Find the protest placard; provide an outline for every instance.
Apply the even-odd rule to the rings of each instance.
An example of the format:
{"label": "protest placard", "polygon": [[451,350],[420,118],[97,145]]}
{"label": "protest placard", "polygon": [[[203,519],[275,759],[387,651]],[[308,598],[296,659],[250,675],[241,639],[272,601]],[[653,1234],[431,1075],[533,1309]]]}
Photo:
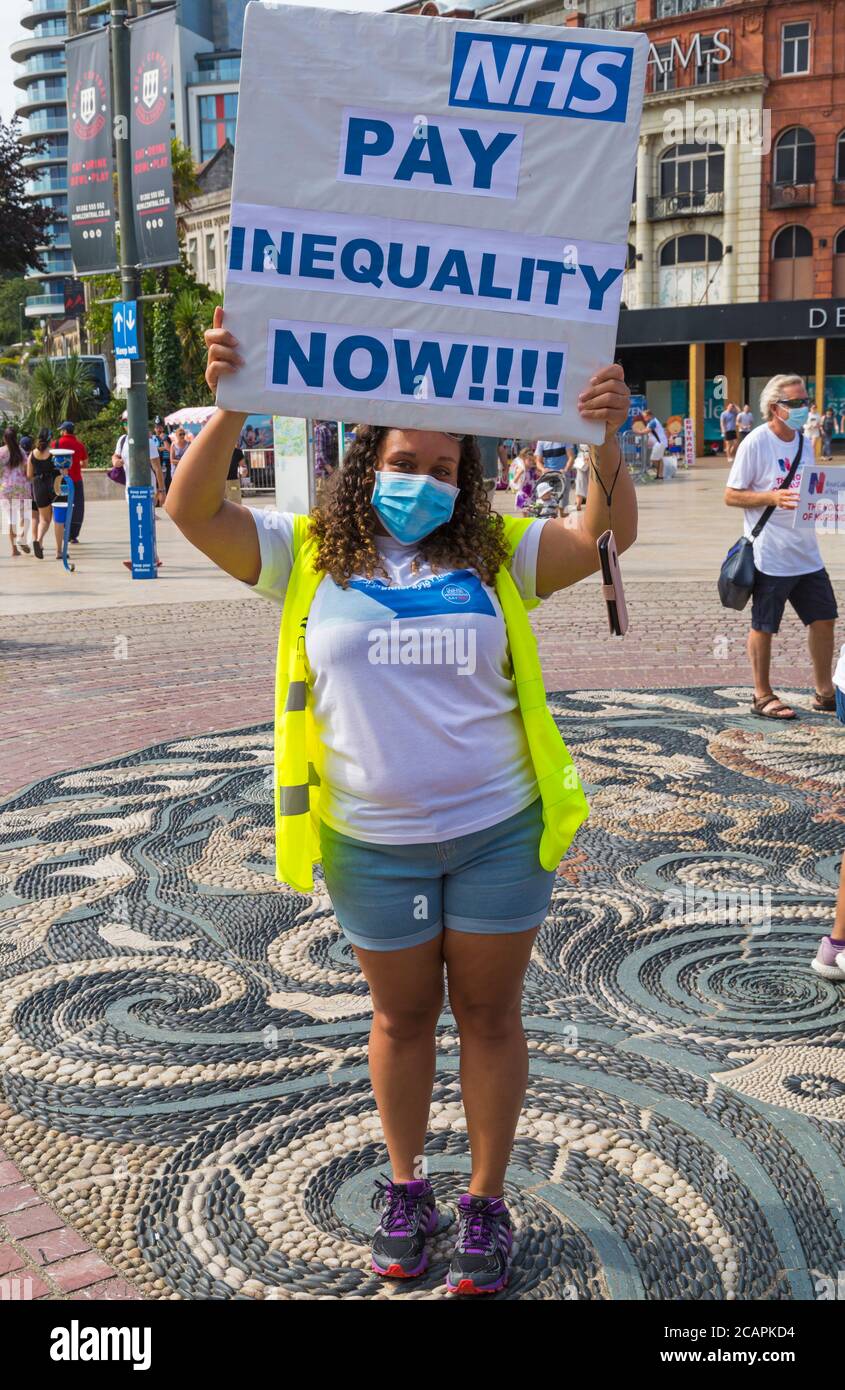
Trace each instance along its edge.
{"label": "protest placard", "polygon": [[614,358],[648,44],[645,34],[385,14],[365,14],[253,2],[246,10],[225,313],[247,365],[220,385],[218,402],[228,408],[485,434],[601,442],[604,428],[581,421],[576,398],[594,371]]}
{"label": "protest placard", "polygon": [[845,466],[832,466],[824,460],[805,467],[801,470],[801,477],[798,506],[795,512],[793,526],[799,530],[818,530],[830,533],[845,533]]}

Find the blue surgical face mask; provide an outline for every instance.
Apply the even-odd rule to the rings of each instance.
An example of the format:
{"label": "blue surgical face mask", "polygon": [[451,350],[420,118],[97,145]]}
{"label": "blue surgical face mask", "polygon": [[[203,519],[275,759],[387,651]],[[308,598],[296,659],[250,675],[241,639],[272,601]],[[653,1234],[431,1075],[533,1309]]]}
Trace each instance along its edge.
{"label": "blue surgical face mask", "polygon": [[809,406],[801,406],[787,408],[787,416],[785,422],[789,427],[795,430],[802,430],[809,416]]}
{"label": "blue surgical face mask", "polygon": [[382,470],[376,472],[372,500],[373,507],[389,534],[403,545],[413,545],[452,518],[455,502],[459,492],[457,487],[426,475],[397,473]]}

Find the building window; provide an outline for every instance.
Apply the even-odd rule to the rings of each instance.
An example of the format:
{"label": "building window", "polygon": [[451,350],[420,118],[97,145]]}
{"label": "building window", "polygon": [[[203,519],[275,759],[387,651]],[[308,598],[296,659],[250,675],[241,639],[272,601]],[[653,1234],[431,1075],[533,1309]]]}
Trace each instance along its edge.
{"label": "building window", "polygon": [[206,270],[209,277],[216,271],[217,267],[216,244],[216,237],[214,232],[207,232],[205,235]]}
{"label": "building window", "polygon": [[719,193],[724,191],[724,150],[719,144],[688,144],[669,147],[660,157],[659,170],[660,197],[678,199],[679,210],[705,205],[708,193]]}
{"label": "building window", "polygon": [[810,73],[810,21],[802,21],[784,24],[782,31],[781,75],[798,75]]}
{"label": "building window", "polygon": [[224,269],[228,269],[229,259],[229,228],[225,227],[223,231],[223,251]]}
{"label": "building window", "polygon": [[653,46],[649,62],[651,73],[650,89],[655,92],[667,91],[672,90],[676,87],[676,76],[673,58],[673,47],[671,42]]}
{"label": "building window", "polygon": [[845,130],[839,136],[837,141],[836,158],[836,170],[835,177],[837,181],[845,181]]}
{"label": "building window", "polygon": [[721,269],[723,250],[721,241],[713,236],[701,234],[689,234],[670,239],[661,249],[659,260],[659,307],[675,307],[688,305],[721,303]]}
{"label": "building window", "polygon": [[198,271],[198,258],[197,254],[198,248],[197,237],[190,237],[187,243],[187,254],[190,267],[194,274],[196,275]]}
{"label": "building window", "polygon": [[696,64],[694,81],[696,85],[707,85],[719,80],[722,64],[716,60],[721,51],[717,46],[715,34],[700,37],[700,60]]}
{"label": "building window", "polygon": [[815,141],[811,132],[802,127],[793,127],[782,133],[777,139],[775,149],[774,180],[777,185],[805,184],[813,183],[815,177]]}
{"label": "building window", "polygon": [[834,276],[833,291],[834,297],[845,298],[845,227],[837,235],[834,241]]}
{"label": "building window", "polygon": [[228,141],[234,144],[235,136],[238,100],[238,93],[202,95],[198,98],[200,126],[200,161],[204,162],[215,154]]}
{"label": "building window", "polygon": [[774,300],[795,300],[813,298],[814,289],[813,236],[806,227],[799,225],[789,225],[779,230],[772,242],[772,280],[770,298]]}

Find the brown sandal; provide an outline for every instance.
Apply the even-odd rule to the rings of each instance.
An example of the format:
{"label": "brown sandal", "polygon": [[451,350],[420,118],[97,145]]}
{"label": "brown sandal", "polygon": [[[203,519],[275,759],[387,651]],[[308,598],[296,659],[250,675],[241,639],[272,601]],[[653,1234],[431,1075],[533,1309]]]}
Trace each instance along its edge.
{"label": "brown sandal", "polygon": [[811,707],[813,711],[835,713],[836,711],[836,701],[835,696],[823,696],[817,691],[814,692],[815,697]]}
{"label": "brown sandal", "polygon": [[[797,718],[795,712],[775,695],[771,694],[763,697],[754,699],[751,706],[751,712],[758,717],[783,722],[787,722]],[[788,714],[780,713],[786,710],[790,710]]]}

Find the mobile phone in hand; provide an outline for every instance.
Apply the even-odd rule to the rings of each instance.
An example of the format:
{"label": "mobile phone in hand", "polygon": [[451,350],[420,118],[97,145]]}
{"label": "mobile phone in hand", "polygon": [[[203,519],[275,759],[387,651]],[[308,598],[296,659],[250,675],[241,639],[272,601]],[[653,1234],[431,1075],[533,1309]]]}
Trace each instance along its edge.
{"label": "mobile phone in hand", "polygon": [[629,621],[615,539],[612,530],[607,530],[598,538],[597,545],[602,574],[602,588],[607,607],[609,626],[612,635],[624,636],[628,629]]}

